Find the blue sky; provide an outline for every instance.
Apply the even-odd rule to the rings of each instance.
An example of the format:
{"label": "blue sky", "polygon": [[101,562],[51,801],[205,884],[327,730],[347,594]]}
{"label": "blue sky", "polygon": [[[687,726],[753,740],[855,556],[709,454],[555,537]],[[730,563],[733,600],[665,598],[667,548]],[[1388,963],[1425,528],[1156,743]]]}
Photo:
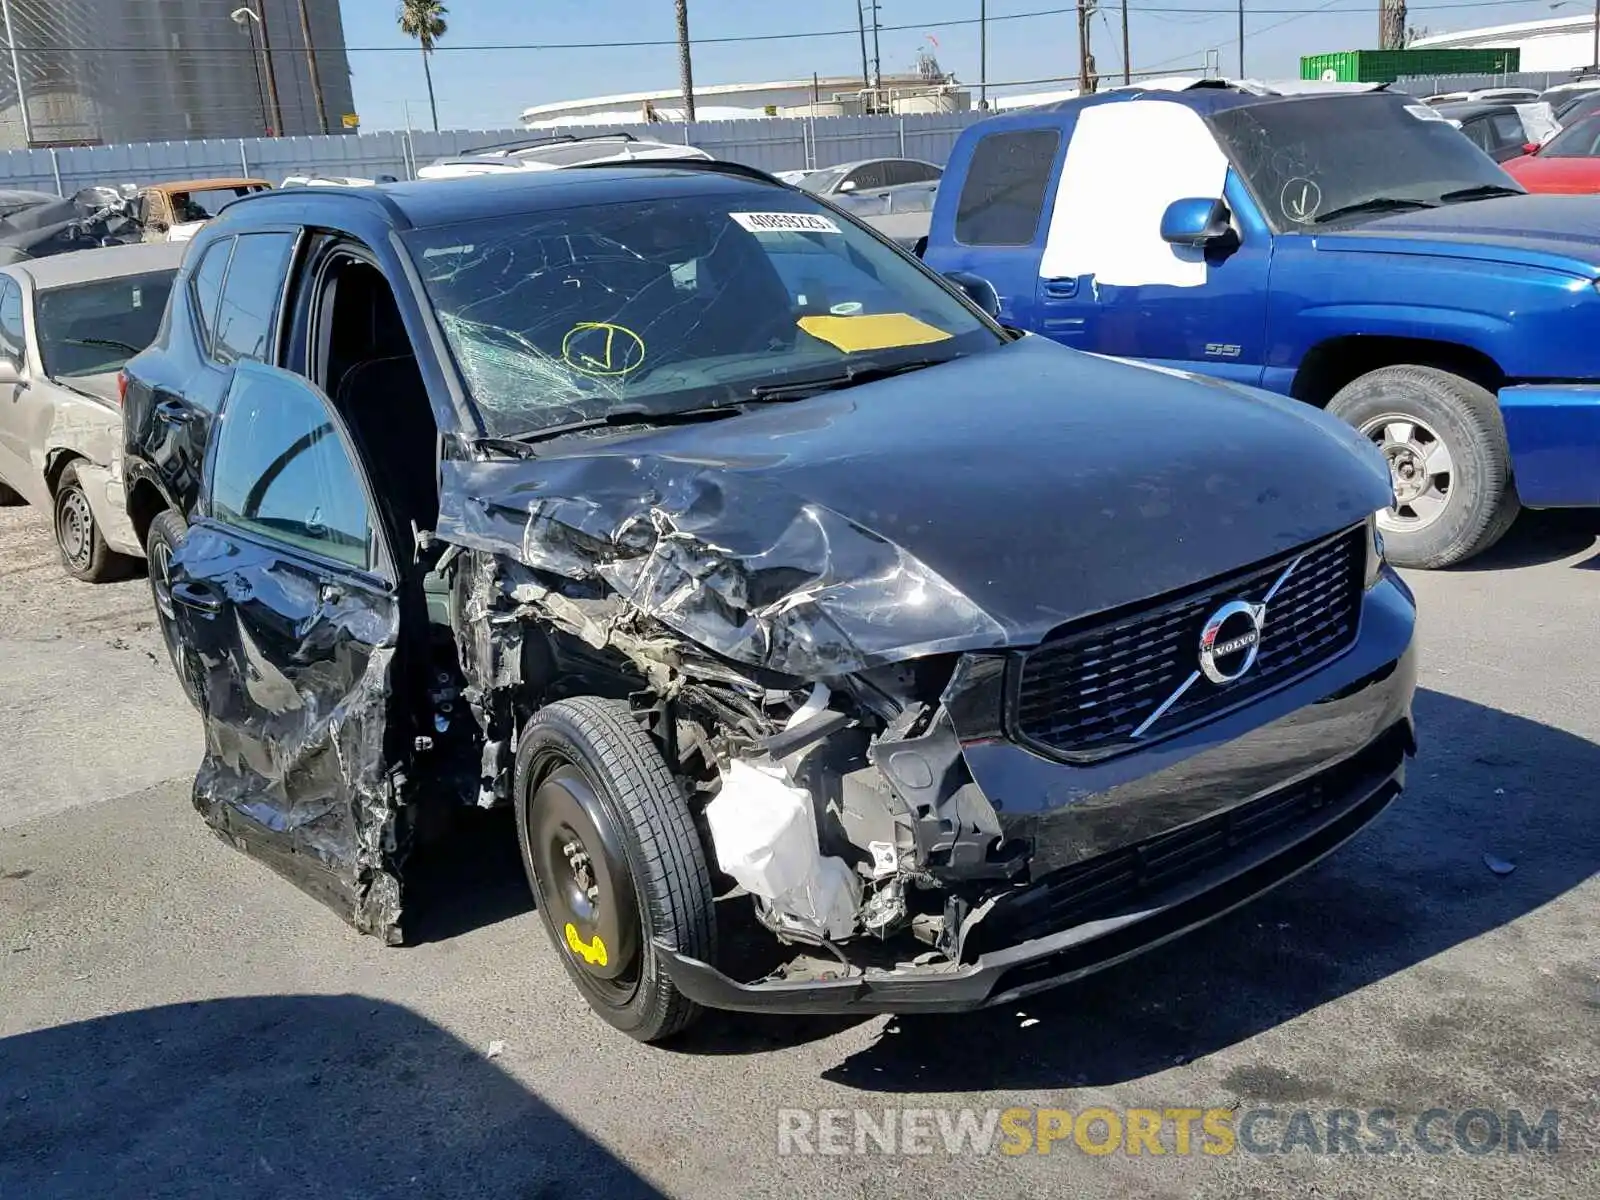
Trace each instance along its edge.
{"label": "blue sky", "polygon": [[[675,35],[673,0],[458,0],[450,5],[449,31],[433,61],[442,126],[497,129],[513,125],[522,107],[532,103],[674,86],[678,77],[674,47],[615,47],[615,41],[671,40]],[[741,82],[860,71],[855,0],[826,0],[784,5],[743,0],[690,0],[691,34],[697,38],[834,30],[848,31],[846,36],[736,44],[698,44],[693,58],[697,84]],[[1246,69],[1257,77],[1297,75],[1299,55],[1376,45],[1377,0],[1246,0]],[[427,99],[419,53],[396,29],[391,0],[341,0],[359,113],[367,130],[402,127],[408,100],[414,124],[427,124]],[[1201,67],[1206,48],[1221,48],[1224,71],[1235,73],[1237,16],[1229,0],[1129,0],[1133,69]],[[1077,54],[1072,12],[1012,20],[998,18],[1069,7],[1065,0],[989,0],[989,80],[1018,81],[1076,74]],[[976,18],[980,0],[879,0],[883,25],[914,27],[881,35],[883,70],[909,68],[926,31],[938,39],[940,63],[964,81],[977,81],[979,60],[977,25],[939,28],[937,22]],[[1437,32],[1552,16],[1547,0],[1415,0],[1408,23]],[[1094,24],[1094,48],[1102,77],[1120,73],[1120,11],[1108,6]],[[591,50],[451,49],[551,43],[607,43]],[[1560,12],[1585,11],[1569,0]]]}

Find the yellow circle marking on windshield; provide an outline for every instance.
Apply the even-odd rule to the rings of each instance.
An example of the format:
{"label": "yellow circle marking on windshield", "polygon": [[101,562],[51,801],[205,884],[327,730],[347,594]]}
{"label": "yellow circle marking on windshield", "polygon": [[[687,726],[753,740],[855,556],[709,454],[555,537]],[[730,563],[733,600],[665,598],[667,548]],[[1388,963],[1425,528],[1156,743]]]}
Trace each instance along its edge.
{"label": "yellow circle marking on windshield", "polygon": [[579,322],[565,335],[562,345],[562,358],[569,366],[582,373],[599,376],[623,376],[643,366],[646,350],[644,339],[627,327],[605,322]]}

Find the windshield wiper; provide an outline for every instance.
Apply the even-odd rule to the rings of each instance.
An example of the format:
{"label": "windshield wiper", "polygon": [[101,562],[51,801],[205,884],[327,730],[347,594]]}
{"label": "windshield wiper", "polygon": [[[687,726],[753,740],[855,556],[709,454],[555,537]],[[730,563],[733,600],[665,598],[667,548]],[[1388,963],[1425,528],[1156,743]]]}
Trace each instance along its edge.
{"label": "windshield wiper", "polygon": [[96,346],[124,350],[136,355],[141,352],[138,347],[116,340],[91,337],[84,338],[73,338],[63,339],[64,344],[87,346]]}
{"label": "windshield wiper", "polygon": [[476,439],[477,444],[521,457],[533,457],[530,445],[574,433],[610,427],[647,426],[693,423],[737,415],[742,410],[737,403],[676,410],[656,410],[638,406],[622,407],[597,416],[532,430],[512,438],[484,437]]}
{"label": "windshield wiper", "polygon": [[836,390],[898,375],[948,362],[959,356],[948,356],[939,358],[916,359],[891,365],[862,365],[848,368],[842,372],[786,383],[756,385],[750,388],[747,394],[750,399],[759,401],[803,398],[824,391]]}
{"label": "windshield wiper", "polygon": [[1500,185],[1486,184],[1448,191],[1440,195],[1439,200],[1445,203],[1450,203],[1505,196],[1526,194],[1522,189]]}
{"label": "windshield wiper", "polygon": [[1339,207],[1317,216],[1314,220],[1313,224],[1322,224],[1346,216],[1358,214],[1433,208],[1439,205],[1435,202],[1426,200],[1391,197],[1375,197],[1360,202]]}

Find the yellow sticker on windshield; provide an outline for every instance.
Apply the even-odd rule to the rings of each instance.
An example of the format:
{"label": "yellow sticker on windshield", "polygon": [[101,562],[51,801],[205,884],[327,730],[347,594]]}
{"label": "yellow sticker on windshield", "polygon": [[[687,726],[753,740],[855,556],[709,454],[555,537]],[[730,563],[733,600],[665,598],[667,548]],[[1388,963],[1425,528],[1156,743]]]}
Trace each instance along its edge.
{"label": "yellow sticker on windshield", "polygon": [[804,332],[829,344],[846,353],[852,353],[928,344],[950,339],[952,335],[905,313],[854,315],[855,316],[811,315],[801,317],[797,323]]}

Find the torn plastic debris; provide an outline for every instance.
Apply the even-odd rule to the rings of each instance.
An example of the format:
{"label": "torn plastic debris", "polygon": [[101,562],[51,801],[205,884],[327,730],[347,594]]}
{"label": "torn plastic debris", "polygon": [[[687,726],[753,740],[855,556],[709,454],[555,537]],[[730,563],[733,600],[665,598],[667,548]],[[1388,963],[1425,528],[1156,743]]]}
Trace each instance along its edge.
{"label": "torn plastic debris", "polygon": [[814,938],[842,939],[852,934],[861,898],[860,882],[843,859],[821,856],[811,797],[808,791],[794,786],[779,768],[736,759],[723,773],[722,787],[705,811],[720,868],[751,893],[765,900],[785,930]]}
{"label": "torn plastic debris", "polygon": [[515,549],[522,564],[567,579],[603,581],[637,608],[698,645],[736,661],[798,676],[847,674],[884,663],[949,650],[1005,645],[1006,635],[999,623],[948,581],[905,550],[822,505],[805,503],[749,474],[715,470],[669,458],[618,454],[552,459],[531,470],[528,464],[446,462],[439,530],[442,539],[501,554]]}

